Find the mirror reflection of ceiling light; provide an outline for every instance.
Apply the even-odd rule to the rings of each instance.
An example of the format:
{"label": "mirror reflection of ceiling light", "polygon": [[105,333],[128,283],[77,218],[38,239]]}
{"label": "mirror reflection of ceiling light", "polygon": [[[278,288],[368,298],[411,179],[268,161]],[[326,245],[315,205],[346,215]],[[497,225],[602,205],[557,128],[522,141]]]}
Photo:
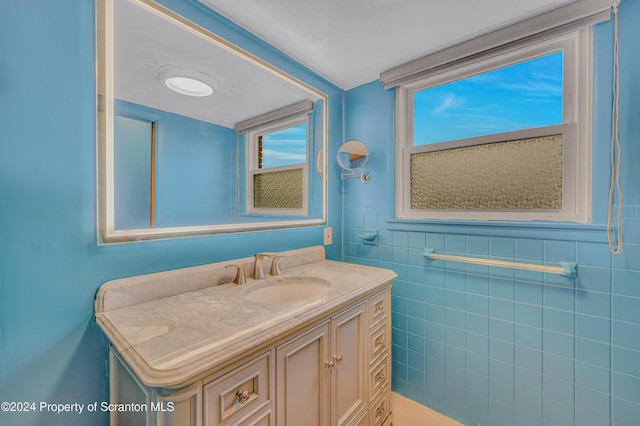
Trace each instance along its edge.
{"label": "mirror reflection of ceiling light", "polygon": [[212,77],[201,71],[194,69],[176,65],[165,65],[158,68],[157,73],[157,79],[164,83],[166,87],[177,93],[194,97],[204,97],[209,96],[215,93],[217,82]]}
{"label": "mirror reflection of ceiling light", "polygon": [[170,89],[178,93],[190,96],[201,97],[212,95],[213,90],[210,86],[203,82],[192,78],[184,77],[170,77],[165,80],[165,85]]}

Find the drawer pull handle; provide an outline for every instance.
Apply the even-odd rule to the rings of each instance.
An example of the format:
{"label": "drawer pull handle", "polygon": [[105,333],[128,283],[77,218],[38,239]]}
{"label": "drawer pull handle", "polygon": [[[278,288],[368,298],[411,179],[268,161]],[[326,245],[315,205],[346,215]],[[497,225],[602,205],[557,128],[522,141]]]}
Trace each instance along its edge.
{"label": "drawer pull handle", "polygon": [[237,397],[239,403],[244,405],[245,404],[248,402],[250,395],[249,396],[249,391],[238,389],[236,393],[236,397]]}
{"label": "drawer pull handle", "polygon": [[384,372],[380,372],[376,374],[375,379],[375,383],[378,383],[385,380],[385,376]]}

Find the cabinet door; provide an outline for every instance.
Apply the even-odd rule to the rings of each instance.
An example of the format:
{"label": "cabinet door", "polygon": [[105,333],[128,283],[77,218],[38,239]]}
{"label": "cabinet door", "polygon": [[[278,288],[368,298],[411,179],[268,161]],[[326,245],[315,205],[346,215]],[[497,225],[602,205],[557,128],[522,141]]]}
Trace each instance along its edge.
{"label": "cabinet door", "polygon": [[330,379],[329,323],[326,322],[276,348],[277,391],[277,398],[276,421],[279,426],[324,426],[329,425]]}
{"label": "cabinet door", "polygon": [[332,370],[331,401],[332,425],[346,425],[357,416],[366,408],[366,353],[368,330],[364,302],[331,319],[332,346],[331,355],[334,366]]}

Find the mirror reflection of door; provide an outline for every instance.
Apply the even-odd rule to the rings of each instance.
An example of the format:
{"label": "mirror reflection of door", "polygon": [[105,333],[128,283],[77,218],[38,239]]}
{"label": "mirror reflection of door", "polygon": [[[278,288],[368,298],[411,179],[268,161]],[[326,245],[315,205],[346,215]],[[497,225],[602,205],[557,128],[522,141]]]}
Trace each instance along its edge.
{"label": "mirror reflection of door", "polygon": [[114,126],[114,147],[115,225],[115,229],[137,229],[152,228],[154,224],[154,195],[155,123],[148,121],[116,115]]}

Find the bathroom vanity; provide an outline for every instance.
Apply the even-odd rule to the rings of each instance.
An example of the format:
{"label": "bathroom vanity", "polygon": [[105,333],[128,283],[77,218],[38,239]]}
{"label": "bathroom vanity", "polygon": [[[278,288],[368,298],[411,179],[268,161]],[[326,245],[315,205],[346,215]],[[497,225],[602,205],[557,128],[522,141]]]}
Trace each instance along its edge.
{"label": "bathroom vanity", "polygon": [[[110,340],[110,411],[112,425],[386,425],[391,424],[390,395],[390,283],[397,275],[390,270],[326,260],[323,246],[272,254],[259,260],[266,272],[261,280],[248,277],[254,266],[254,257],[110,281],[101,286],[95,301],[95,319]],[[246,282],[242,283],[240,270],[247,273]]]}

